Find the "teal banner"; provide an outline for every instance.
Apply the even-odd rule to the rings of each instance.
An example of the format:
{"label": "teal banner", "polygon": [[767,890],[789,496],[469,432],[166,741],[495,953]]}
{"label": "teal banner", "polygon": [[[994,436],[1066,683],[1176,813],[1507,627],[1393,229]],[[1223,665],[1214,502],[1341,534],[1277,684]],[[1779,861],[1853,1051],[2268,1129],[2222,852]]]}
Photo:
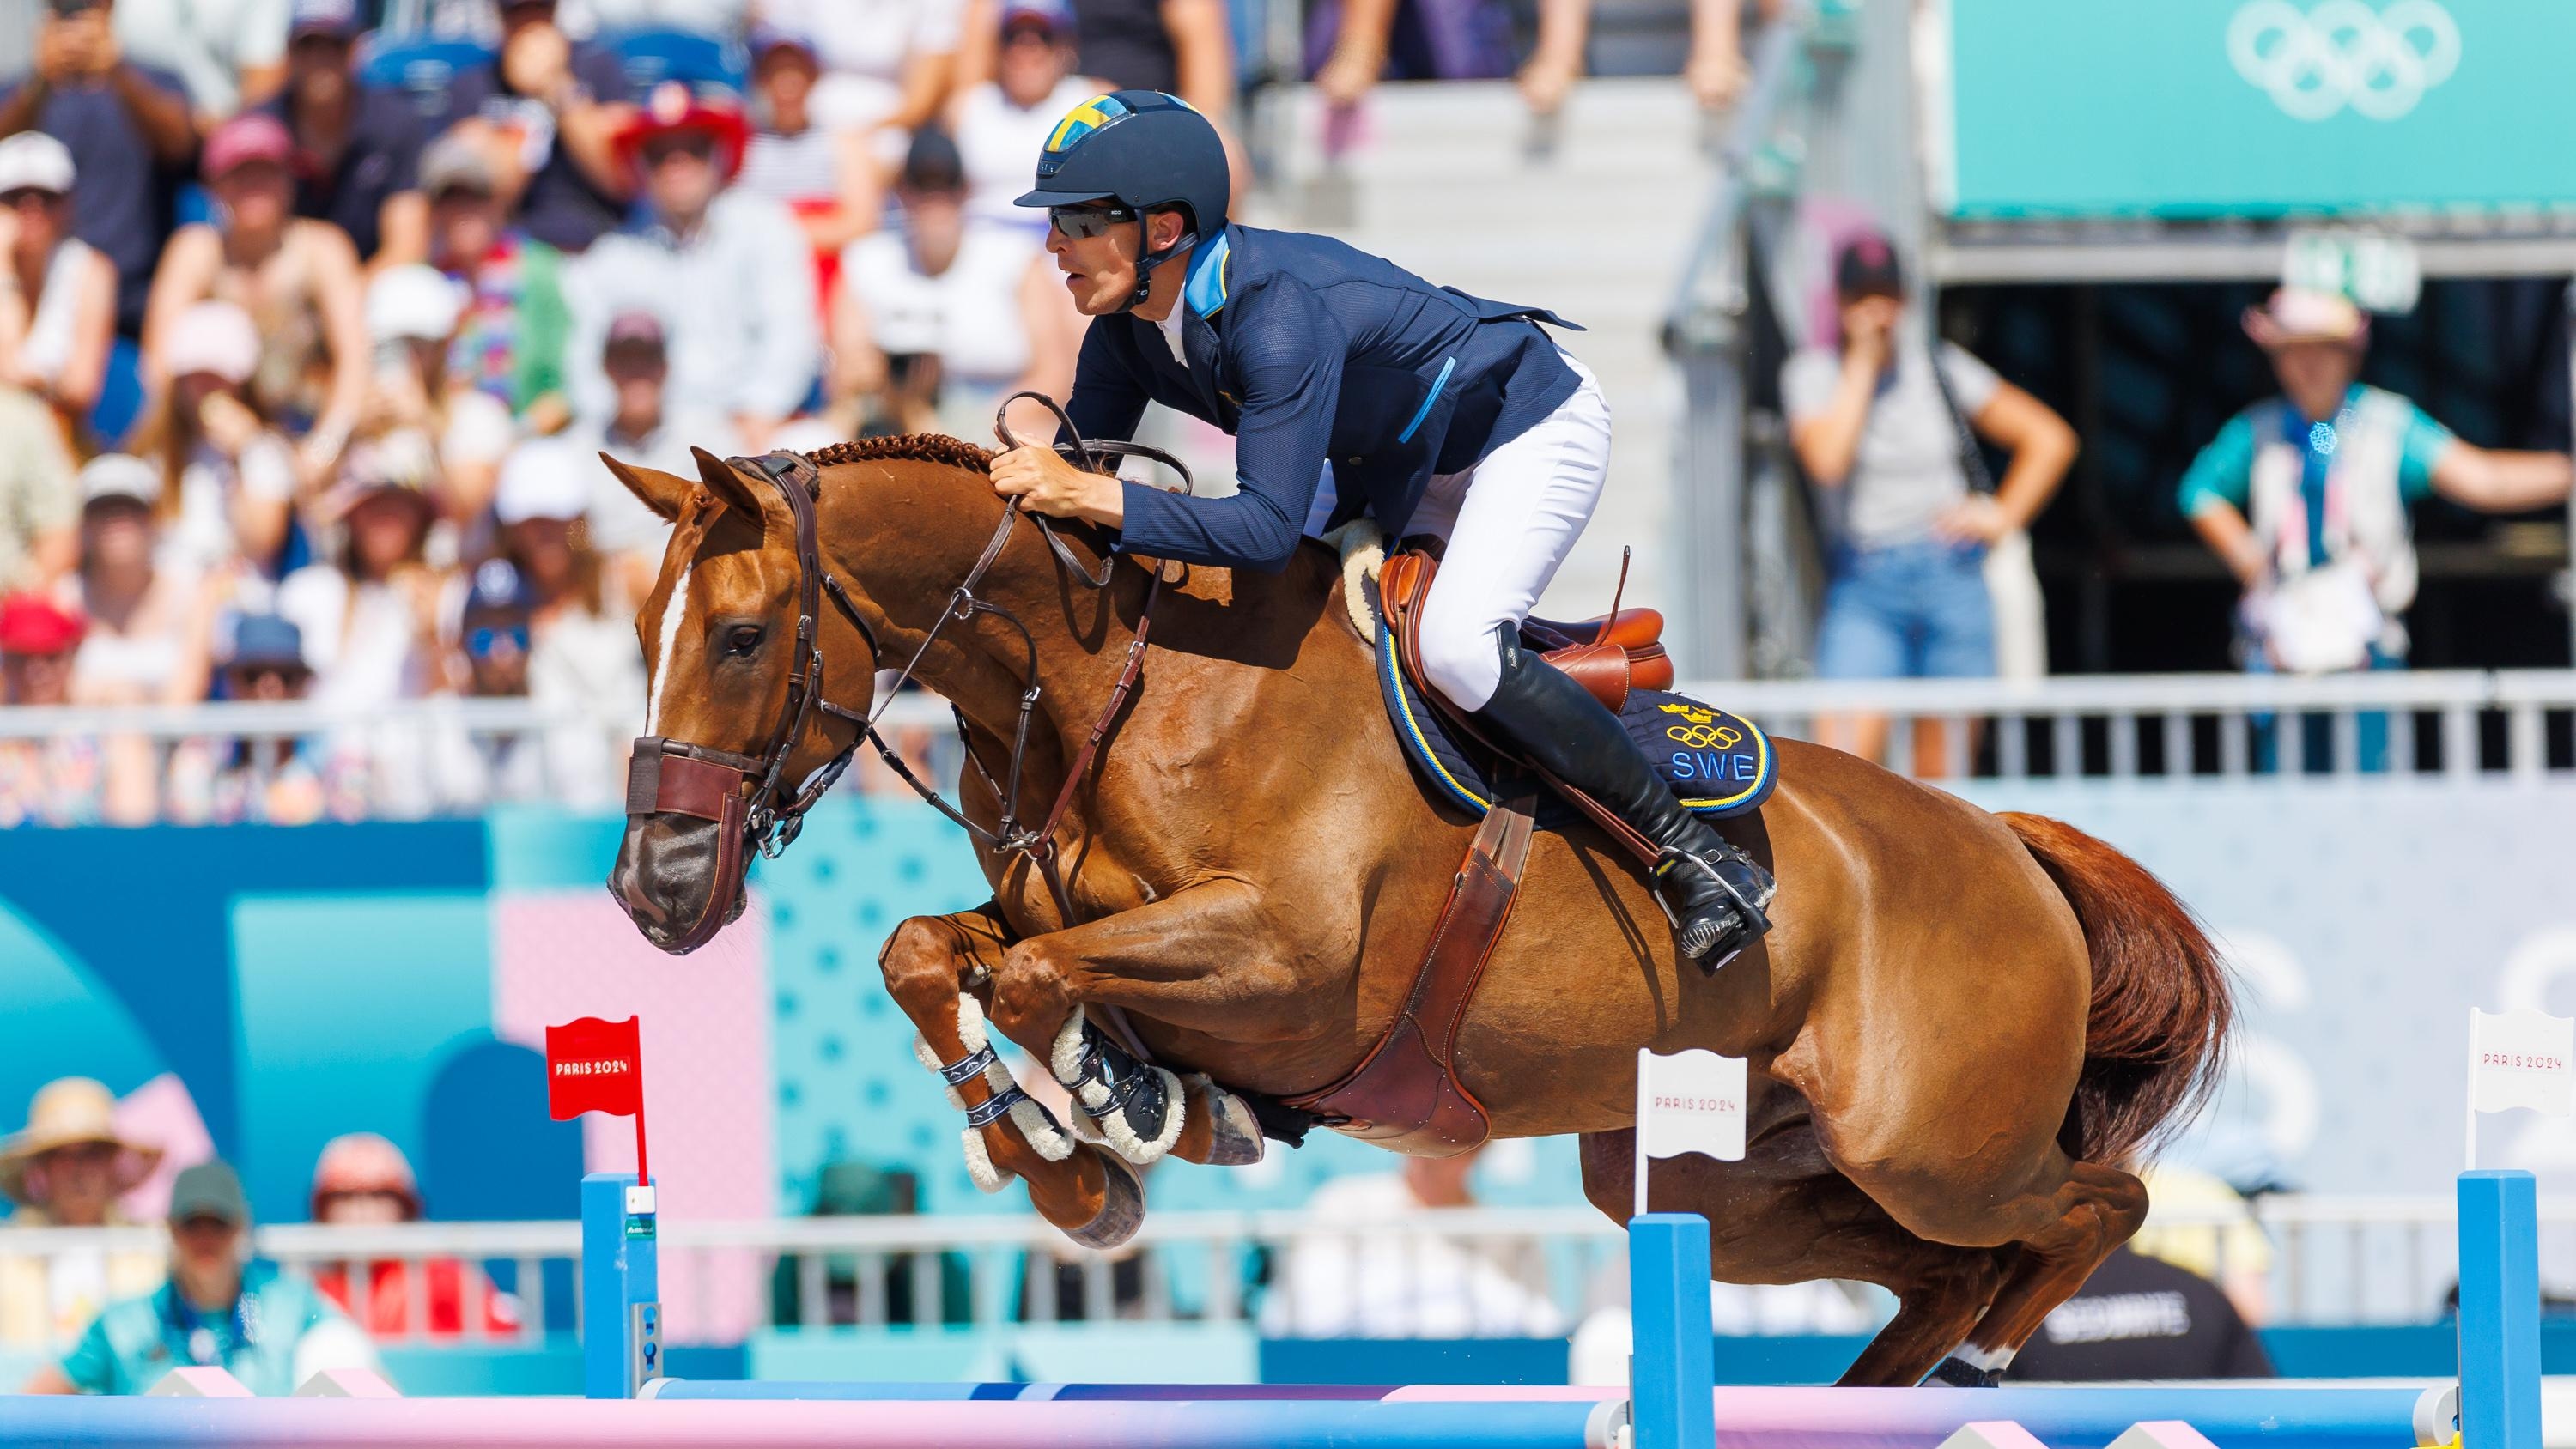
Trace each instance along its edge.
{"label": "teal banner", "polygon": [[1936,197],[1959,219],[2087,217],[2254,218],[2467,209],[2520,211],[2576,205],[2576,86],[2567,84],[2567,57],[2576,54],[2576,5],[2563,0],[2162,0],[2158,3],[2095,4],[2050,0],[1949,0],[1949,84],[1946,168],[1936,167]]}

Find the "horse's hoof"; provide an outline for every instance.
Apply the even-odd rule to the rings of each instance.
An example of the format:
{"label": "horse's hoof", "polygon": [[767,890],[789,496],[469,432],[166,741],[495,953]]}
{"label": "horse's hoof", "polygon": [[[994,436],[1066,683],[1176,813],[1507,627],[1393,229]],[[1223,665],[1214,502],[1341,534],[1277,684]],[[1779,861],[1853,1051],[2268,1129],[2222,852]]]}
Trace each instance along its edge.
{"label": "horse's hoof", "polygon": [[1211,1165],[1231,1166],[1248,1165],[1261,1161],[1265,1151],[1264,1137],[1250,1105],[1240,1097],[1218,1085],[1205,1075],[1193,1074],[1183,1080],[1200,1097],[1212,1133],[1206,1162]]}
{"label": "horse's hoof", "polygon": [[1926,1382],[1965,1388],[1996,1388],[2003,1382],[2001,1369],[1985,1369],[1974,1366],[1957,1357],[1953,1356],[1944,1358],[1932,1371]]}
{"label": "horse's hoof", "polygon": [[1067,1236],[1079,1246],[1105,1251],[1122,1246],[1132,1238],[1141,1225],[1145,1209],[1143,1185],[1135,1170],[1112,1152],[1094,1152],[1104,1172],[1104,1203],[1094,1217],[1080,1228],[1067,1230]]}

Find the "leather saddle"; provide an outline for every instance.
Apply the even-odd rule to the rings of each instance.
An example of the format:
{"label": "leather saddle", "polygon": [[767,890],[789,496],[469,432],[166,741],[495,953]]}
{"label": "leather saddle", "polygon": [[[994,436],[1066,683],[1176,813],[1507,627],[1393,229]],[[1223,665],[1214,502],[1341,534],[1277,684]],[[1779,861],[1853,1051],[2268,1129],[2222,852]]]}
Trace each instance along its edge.
{"label": "leather saddle", "polygon": [[[1416,1156],[1449,1156],[1478,1147],[1491,1135],[1490,1115],[1458,1078],[1454,1057],[1458,1032],[1514,904],[1534,828],[1535,796],[1496,802],[1483,817],[1435,925],[1399,1015],[1355,1069],[1328,1087],[1283,1099],[1338,1131]],[[1665,689],[1673,682],[1674,668],[1660,640],[1663,617],[1652,609],[1619,610],[1599,618],[1570,624],[1532,619],[1523,624],[1523,641],[1577,680],[1616,715],[1633,688]],[[1419,681],[1418,617],[1438,564],[1430,554],[1409,548],[1386,559],[1378,579],[1385,627],[1392,631],[1405,665]],[[1473,732],[1463,712],[1440,702],[1455,726]],[[1600,807],[1569,791],[1571,801],[1599,821]]]}
{"label": "leather saddle", "polygon": [[[1675,681],[1675,668],[1660,636],[1665,622],[1661,612],[1650,608],[1618,608],[1615,596],[1611,613],[1588,620],[1564,623],[1531,617],[1521,626],[1524,643],[1579,683],[1615,715],[1622,711],[1631,688],[1669,689]],[[1378,581],[1389,627],[1396,628],[1407,666],[1421,680],[1414,626],[1439,564],[1429,552],[1409,548],[1387,557]]]}

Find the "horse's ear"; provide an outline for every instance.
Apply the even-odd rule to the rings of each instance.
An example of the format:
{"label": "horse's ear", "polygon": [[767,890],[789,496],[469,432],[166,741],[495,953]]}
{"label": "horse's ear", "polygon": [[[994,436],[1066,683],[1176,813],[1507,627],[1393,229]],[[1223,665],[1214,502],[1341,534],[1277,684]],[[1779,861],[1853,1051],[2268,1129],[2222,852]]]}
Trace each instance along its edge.
{"label": "horse's ear", "polygon": [[654,469],[627,465],[603,451],[598,456],[615,477],[650,510],[666,522],[676,522],[694,485],[685,479]]}
{"label": "horse's ear", "polygon": [[693,446],[691,452],[699,467],[701,482],[719,499],[757,527],[763,515],[763,500],[752,488],[750,480],[728,463],[702,448]]}

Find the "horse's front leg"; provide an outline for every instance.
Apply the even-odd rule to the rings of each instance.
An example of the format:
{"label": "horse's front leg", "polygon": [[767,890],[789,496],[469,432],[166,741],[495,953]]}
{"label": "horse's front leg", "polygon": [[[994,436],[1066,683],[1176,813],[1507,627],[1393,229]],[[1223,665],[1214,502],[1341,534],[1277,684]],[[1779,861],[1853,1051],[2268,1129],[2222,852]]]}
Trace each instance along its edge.
{"label": "horse's front leg", "polygon": [[1141,1166],[1171,1154],[1192,1162],[1237,1165],[1260,1160],[1262,1136],[1249,1104],[1202,1073],[1182,1077],[1159,1065],[1139,1062],[1119,1037],[1087,1017],[1084,1006],[1136,1007],[1169,1024],[1224,1035],[1290,986],[1284,968],[1276,966],[1275,933],[1260,920],[1258,891],[1239,880],[1206,883],[1081,926],[1026,939],[1007,948],[993,979],[993,1020],[1005,1034],[1047,1063],[1074,1100],[1077,1132]]}
{"label": "horse's front leg", "polygon": [[1014,1175],[1027,1182],[1032,1202],[1045,1217],[1081,1244],[1104,1249],[1127,1241],[1141,1221],[1144,1196],[1136,1173],[1109,1154],[1077,1143],[1040,1104],[1026,1097],[995,1054],[980,995],[1005,959],[1005,937],[999,923],[980,910],[902,921],[888,940],[879,960],[889,993],[919,1030],[915,1049],[923,1064],[945,1080],[952,1104],[968,1114],[963,1143],[970,1174],[983,1191],[998,1191]]}

